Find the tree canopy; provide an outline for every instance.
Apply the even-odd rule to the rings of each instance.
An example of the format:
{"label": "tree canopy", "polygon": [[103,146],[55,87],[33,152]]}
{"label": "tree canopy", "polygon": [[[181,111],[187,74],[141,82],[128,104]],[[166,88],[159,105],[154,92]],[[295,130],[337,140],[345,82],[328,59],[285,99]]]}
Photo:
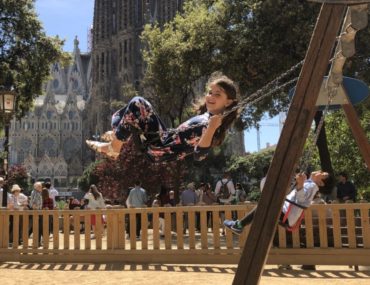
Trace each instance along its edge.
{"label": "tree canopy", "polygon": [[[221,71],[239,83],[243,98],[248,96],[304,58],[320,8],[320,4],[297,0],[288,1],[278,0],[188,0],[185,5],[183,12],[177,15],[173,20],[162,27],[155,25],[147,25],[142,35],[144,59],[147,65],[145,80],[147,90],[155,94],[154,100],[162,116],[170,114],[172,122],[184,119],[189,111],[189,105],[199,91],[197,82],[204,81],[213,71]],[[267,111],[271,117],[288,108],[287,92],[280,92],[272,99],[268,98],[255,105],[244,109],[242,114],[243,126],[247,128],[257,123]],[[356,36],[356,55],[347,61],[346,74],[370,81],[370,73],[367,67],[369,56],[370,28],[358,32]],[[298,76],[298,71],[291,76]]]}
{"label": "tree canopy", "polygon": [[[333,167],[335,174],[343,171],[347,173],[352,181],[353,180],[356,186],[361,189],[370,192],[369,182],[370,180],[370,171],[365,167],[365,162],[356,143],[353,135],[347,121],[343,110],[338,110],[327,115],[325,120],[329,152],[332,158]],[[356,110],[360,119],[360,122],[369,140],[370,140],[370,102],[369,100],[356,106]],[[311,165],[312,164],[317,167],[320,165],[318,153],[316,151],[312,157]],[[307,148],[309,148],[312,143],[311,141],[306,141]]]}
{"label": "tree canopy", "polygon": [[34,0],[2,0],[0,3],[0,86],[8,90],[14,89],[18,95],[17,102],[17,112],[19,117],[27,112],[32,105],[33,99],[38,95],[42,93],[42,84],[49,74],[49,70],[50,64],[60,58],[63,54],[61,48],[63,41],[58,38],[53,38],[46,35],[34,9]]}
{"label": "tree canopy", "polygon": [[[184,111],[196,94],[197,83],[215,71],[221,71],[239,83],[243,97],[247,96],[290,67],[303,59],[305,54],[318,11],[317,5],[299,1],[279,1],[213,0],[191,0],[186,2],[183,13],[178,15],[170,22],[163,27],[156,25],[146,27],[142,37],[144,44],[144,58],[147,64],[146,83],[150,90],[156,94],[157,103],[164,112],[171,113],[172,118],[183,120]],[[259,121],[263,114],[267,111],[273,115],[280,111],[288,103],[285,95],[276,100],[266,100],[257,107],[250,107],[243,112],[243,122],[246,127]]]}

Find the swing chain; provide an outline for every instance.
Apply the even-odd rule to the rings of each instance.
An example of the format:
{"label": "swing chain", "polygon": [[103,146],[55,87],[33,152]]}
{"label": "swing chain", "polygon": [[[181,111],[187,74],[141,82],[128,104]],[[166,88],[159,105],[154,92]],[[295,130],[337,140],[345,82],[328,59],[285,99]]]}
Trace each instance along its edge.
{"label": "swing chain", "polygon": [[[261,88],[250,95],[243,100],[240,101],[233,109],[236,107],[244,107],[251,104],[255,102],[254,100],[258,99],[262,100],[264,98],[290,84],[292,80],[287,83],[280,85],[279,84],[280,81],[291,74],[297,69],[303,65],[304,61],[305,60],[302,60],[292,67],[270,82],[265,85]],[[274,89],[268,92],[261,96],[260,95],[270,88],[275,85],[276,86]],[[297,79],[293,79],[294,83]],[[255,101],[258,102],[259,100]]]}
{"label": "swing chain", "polygon": [[[258,102],[267,97],[288,86],[292,84],[297,82],[298,78],[297,76],[289,81],[279,85],[280,81],[291,74],[296,70],[304,64],[304,59],[295,65],[267,84],[241,101],[223,114],[224,117],[238,109],[243,109],[250,105],[256,104]],[[170,132],[174,134],[178,132],[176,129],[170,129],[166,132]],[[275,88],[269,91],[262,95],[261,94],[276,84]],[[195,128],[199,126],[199,124],[194,124],[189,128]],[[157,132],[146,132],[146,134],[157,134]]]}

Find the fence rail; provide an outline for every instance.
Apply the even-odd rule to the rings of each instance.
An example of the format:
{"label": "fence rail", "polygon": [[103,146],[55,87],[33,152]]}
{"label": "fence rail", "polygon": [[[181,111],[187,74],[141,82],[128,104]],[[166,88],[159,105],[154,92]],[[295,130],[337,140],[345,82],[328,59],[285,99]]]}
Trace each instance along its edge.
{"label": "fence rail", "polygon": [[[165,263],[222,264],[237,263],[249,231],[248,226],[240,237],[227,231],[223,234],[221,219],[242,218],[254,205],[240,205],[142,208],[137,209],[75,210],[36,210],[20,211],[0,210],[0,261],[41,262],[134,262],[147,263],[152,262]],[[305,211],[305,218],[299,230],[291,233],[278,226],[274,240],[267,260],[268,264],[316,264],[339,265],[370,265],[370,203],[346,204],[314,205]],[[136,230],[141,226],[141,232]],[[259,222],[257,216],[255,222]]]}

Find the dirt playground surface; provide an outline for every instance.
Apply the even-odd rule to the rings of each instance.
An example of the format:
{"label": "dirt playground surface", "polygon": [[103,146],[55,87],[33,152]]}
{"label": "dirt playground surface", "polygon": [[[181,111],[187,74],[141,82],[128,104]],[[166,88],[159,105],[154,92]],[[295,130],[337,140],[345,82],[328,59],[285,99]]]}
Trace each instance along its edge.
{"label": "dirt playground surface", "polygon": [[[0,263],[0,284],[3,285],[45,285],[75,285],[113,285],[117,284],[142,285],[150,284],[157,285],[209,284],[216,285],[231,284],[235,274],[237,265],[163,265],[155,264],[151,265],[125,264],[37,264],[35,263],[27,264],[8,262],[10,263]],[[355,271],[354,269],[347,266],[316,266],[316,271],[307,271],[303,270],[298,266],[293,266],[293,270],[278,270],[276,266],[269,265],[265,267],[260,285],[305,285],[312,284],[317,285],[340,284],[353,285],[351,284],[361,285],[370,284],[370,267],[359,267],[359,271]]]}

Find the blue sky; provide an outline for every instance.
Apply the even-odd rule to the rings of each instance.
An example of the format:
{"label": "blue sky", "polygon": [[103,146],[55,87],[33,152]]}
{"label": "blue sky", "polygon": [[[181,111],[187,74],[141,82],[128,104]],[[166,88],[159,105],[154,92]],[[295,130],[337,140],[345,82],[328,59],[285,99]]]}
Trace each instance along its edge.
{"label": "blue sky", "polygon": [[89,28],[92,24],[93,18],[93,12],[94,0],[36,0],[36,11],[39,16],[40,21],[42,22],[47,35],[52,36],[58,35],[61,38],[66,40],[64,48],[67,51],[73,51],[73,41],[76,35],[80,42],[79,47],[82,52],[87,52],[87,41]]}
{"label": "blue sky", "polygon": [[[65,39],[64,51],[73,51],[73,41],[76,35],[79,40],[79,47],[82,53],[87,51],[88,33],[90,26],[92,25],[93,19],[94,0],[36,0],[36,11],[43,26],[47,35],[52,36],[58,35],[60,38]],[[267,143],[276,144],[279,137],[280,131],[278,126],[261,126],[260,131],[260,142],[261,148],[265,147]],[[252,152],[257,151],[257,133],[255,129],[252,129],[245,132],[245,145],[246,151]],[[272,124],[276,125],[280,122],[278,116],[271,119],[267,119],[260,123],[263,124]]]}

